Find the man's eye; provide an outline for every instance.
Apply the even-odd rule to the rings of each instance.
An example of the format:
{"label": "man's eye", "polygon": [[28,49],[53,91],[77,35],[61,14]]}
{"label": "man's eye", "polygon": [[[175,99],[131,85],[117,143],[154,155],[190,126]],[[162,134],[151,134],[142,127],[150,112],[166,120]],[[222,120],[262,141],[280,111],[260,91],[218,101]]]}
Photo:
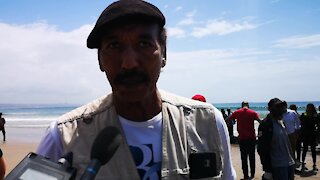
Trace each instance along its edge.
{"label": "man's eye", "polygon": [[120,46],[120,44],[116,42],[110,42],[112,43],[108,43],[107,48],[113,49],[121,47]]}
{"label": "man's eye", "polygon": [[139,46],[142,47],[152,47],[152,43],[151,43],[147,41],[141,41],[140,43],[139,41]]}

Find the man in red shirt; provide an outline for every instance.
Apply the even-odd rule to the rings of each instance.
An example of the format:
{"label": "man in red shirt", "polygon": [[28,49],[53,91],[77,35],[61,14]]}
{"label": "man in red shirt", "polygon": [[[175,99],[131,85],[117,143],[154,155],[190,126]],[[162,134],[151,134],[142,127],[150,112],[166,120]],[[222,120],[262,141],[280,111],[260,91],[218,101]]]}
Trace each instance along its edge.
{"label": "man in red shirt", "polygon": [[[255,174],[255,154],[256,136],[254,126],[254,120],[261,121],[258,114],[253,110],[249,108],[249,103],[244,101],[243,103],[242,101],[242,108],[239,109],[232,113],[230,117],[227,118],[227,122],[231,122],[232,120],[236,120],[237,122],[237,130],[239,134],[239,137],[238,135],[240,150],[241,154],[242,168],[245,180],[248,179],[253,179]],[[247,161],[249,155],[251,177],[249,177],[248,172],[248,166]]]}

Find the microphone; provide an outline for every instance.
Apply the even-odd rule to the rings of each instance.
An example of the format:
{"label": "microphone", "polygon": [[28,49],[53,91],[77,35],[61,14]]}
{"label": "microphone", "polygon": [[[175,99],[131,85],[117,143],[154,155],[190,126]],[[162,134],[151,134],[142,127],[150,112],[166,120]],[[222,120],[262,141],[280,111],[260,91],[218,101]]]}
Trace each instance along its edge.
{"label": "microphone", "polygon": [[80,179],[81,180],[93,180],[98,172],[101,166],[106,164],[113,156],[116,151],[120,145],[122,138],[120,134],[120,132],[117,128],[109,126],[105,128],[99,133],[94,141],[91,151],[91,161],[82,175]]}

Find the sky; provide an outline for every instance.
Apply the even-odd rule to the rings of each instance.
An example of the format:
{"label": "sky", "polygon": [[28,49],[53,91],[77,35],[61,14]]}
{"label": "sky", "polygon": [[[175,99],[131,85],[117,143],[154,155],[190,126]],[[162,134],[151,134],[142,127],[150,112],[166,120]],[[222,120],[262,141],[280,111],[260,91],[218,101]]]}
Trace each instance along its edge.
{"label": "sky", "polygon": [[[320,1],[316,0],[302,1],[298,0],[192,0],[149,0],[152,4],[156,5],[164,14],[166,18],[166,27],[168,31],[168,50],[167,65],[163,68],[157,87],[182,96],[191,97],[195,94],[203,94],[209,103],[234,103],[246,100],[250,102],[265,102],[274,97],[278,97],[288,101],[320,101],[320,95]],[[86,40],[101,12],[113,1],[91,0],[57,0],[53,1],[33,0],[0,0],[0,103],[47,104],[67,103],[72,104],[84,104],[111,92],[111,88],[104,74],[99,69],[97,57],[97,51],[86,48]]]}

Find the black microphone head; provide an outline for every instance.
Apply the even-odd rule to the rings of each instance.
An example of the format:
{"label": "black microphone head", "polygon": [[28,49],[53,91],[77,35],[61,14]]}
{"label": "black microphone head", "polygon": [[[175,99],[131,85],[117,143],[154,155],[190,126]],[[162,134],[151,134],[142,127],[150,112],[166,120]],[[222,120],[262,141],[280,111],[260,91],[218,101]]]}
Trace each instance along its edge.
{"label": "black microphone head", "polygon": [[91,153],[91,159],[97,159],[101,164],[102,165],[106,164],[111,158],[114,154],[120,145],[122,140],[122,137],[119,130],[117,128],[109,126],[109,127],[104,128],[97,136],[92,146]]}

